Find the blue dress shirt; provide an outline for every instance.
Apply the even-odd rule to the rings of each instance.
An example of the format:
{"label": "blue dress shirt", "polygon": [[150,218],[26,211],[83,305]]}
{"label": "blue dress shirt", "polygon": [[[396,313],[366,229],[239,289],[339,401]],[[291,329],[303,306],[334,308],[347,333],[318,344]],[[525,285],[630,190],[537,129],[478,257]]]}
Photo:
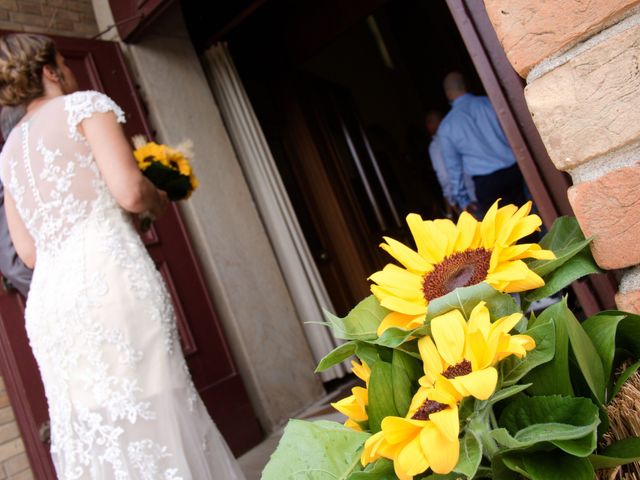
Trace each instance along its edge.
{"label": "blue dress shirt", "polygon": [[452,197],[460,208],[465,208],[472,202],[464,181],[464,174],[474,176],[490,174],[498,170],[510,167],[515,164],[516,160],[498,120],[495,112],[488,98],[484,96],[477,96],[467,93],[455,99],[452,103],[452,107],[439,126],[438,133],[442,154],[450,179]]}
{"label": "blue dress shirt", "polygon": [[[442,155],[439,137],[435,133],[429,146],[429,154],[432,166],[435,172],[444,197],[450,205],[456,205],[456,201],[453,199],[451,184],[445,163]],[[472,202],[476,202],[475,187],[473,180],[469,175],[464,174],[464,182],[467,194]]]}

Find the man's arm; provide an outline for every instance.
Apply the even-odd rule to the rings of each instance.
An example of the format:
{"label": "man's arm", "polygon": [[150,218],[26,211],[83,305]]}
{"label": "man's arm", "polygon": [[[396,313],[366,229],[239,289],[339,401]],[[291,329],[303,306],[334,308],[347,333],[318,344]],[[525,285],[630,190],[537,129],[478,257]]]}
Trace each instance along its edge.
{"label": "man's arm", "polygon": [[445,132],[439,133],[440,147],[443,159],[448,173],[452,199],[457,204],[459,208],[464,209],[471,203],[471,201],[464,182],[464,175],[462,158],[451,138]]}
{"label": "man's arm", "polygon": [[[20,260],[10,237],[5,210],[2,204],[2,199],[0,196],[0,273],[17,289],[26,297],[28,293],[32,275],[32,270],[26,267],[24,263]],[[2,191],[0,187],[0,195],[2,195]]]}
{"label": "man's arm", "polygon": [[438,138],[434,138],[429,146],[429,154],[432,166],[436,174],[436,176],[441,187],[442,193],[448,204],[452,205],[454,202],[451,193],[451,187],[448,174],[443,160]]}

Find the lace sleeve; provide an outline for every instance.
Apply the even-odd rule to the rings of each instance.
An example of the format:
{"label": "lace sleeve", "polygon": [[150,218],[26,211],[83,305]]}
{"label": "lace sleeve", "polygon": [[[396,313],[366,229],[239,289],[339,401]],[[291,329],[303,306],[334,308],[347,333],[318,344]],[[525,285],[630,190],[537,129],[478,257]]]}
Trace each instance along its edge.
{"label": "lace sleeve", "polygon": [[114,112],[119,123],[125,123],[125,115],[121,108],[110,98],[105,94],[95,91],[82,91],[65,96],[65,110],[67,113],[69,136],[72,140],[80,141],[84,139],[78,130],[78,125],[84,120],[91,117],[95,113],[100,112],[102,113],[110,111]]}

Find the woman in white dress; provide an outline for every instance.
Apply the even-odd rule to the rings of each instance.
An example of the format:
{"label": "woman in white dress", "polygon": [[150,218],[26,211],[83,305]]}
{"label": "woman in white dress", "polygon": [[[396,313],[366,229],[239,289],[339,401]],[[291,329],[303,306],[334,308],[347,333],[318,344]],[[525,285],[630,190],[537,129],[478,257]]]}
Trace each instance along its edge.
{"label": "woman in white dress", "polygon": [[139,171],[120,125],[125,120],[122,110],[106,95],[92,91],[77,92],[76,80],[49,37],[17,33],[0,38],[0,105],[26,105],[26,115],[10,134],[0,156],[0,176],[5,186],[5,204],[12,239],[22,260],[35,269],[25,313],[27,333],[43,379],[49,407],[51,426],[51,451],[58,479],[230,480],[243,478],[236,462],[208,414],[193,385],[179,343],[172,306],[165,285],[131,223],[131,214],[146,212],[159,216],[167,206],[166,194],[156,189]]}

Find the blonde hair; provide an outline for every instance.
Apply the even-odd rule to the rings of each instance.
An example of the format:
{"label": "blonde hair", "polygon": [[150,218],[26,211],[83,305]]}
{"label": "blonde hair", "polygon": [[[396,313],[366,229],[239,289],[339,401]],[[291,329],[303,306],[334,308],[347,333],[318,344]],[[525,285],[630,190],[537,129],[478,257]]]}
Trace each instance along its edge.
{"label": "blonde hair", "polygon": [[14,106],[24,104],[44,94],[44,87],[42,79],[43,68],[47,65],[57,70],[56,57],[56,48],[52,39],[43,35],[21,33],[6,35],[0,38],[0,105]]}

